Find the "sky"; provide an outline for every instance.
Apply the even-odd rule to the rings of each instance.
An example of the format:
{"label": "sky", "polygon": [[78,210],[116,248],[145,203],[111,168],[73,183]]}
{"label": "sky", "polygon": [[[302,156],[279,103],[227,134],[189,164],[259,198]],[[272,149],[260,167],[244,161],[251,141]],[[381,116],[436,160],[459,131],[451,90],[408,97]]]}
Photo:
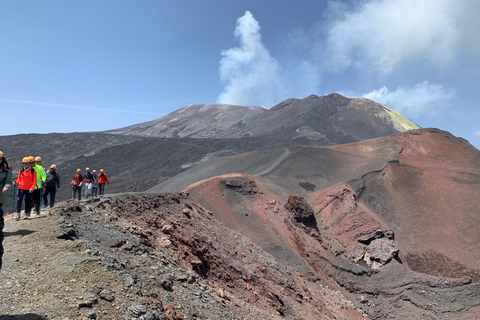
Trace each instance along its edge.
{"label": "sky", "polygon": [[297,0],[293,1],[263,0],[150,0],[16,1],[0,0],[0,136],[27,133],[76,132],[109,130],[156,119],[190,104],[222,103],[270,108],[288,98],[304,98],[312,94],[320,96],[336,92],[350,98],[366,97],[391,107],[424,128],[435,127],[466,139],[480,149],[480,109],[477,105],[480,82],[480,0],[368,0],[346,1]]}

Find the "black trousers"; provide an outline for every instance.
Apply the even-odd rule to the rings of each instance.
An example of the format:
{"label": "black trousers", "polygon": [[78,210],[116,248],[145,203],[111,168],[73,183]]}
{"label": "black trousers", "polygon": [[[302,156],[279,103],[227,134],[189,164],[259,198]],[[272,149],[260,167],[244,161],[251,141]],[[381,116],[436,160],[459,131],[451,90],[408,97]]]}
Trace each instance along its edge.
{"label": "black trousers", "polygon": [[32,199],[31,204],[31,208],[35,208],[36,213],[39,214],[40,214],[41,206],[41,193],[42,189],[40,188],[34,190]]}
{"label": "black trousers", "polygon": [[105,183],[101,184],[99,184],[99,194],[100,196],[104,195],[104,193]]}
{"label": "black trousers", "polygon": [[81,188],[82,188],[81,186],[77,186],[73,185],[73,198],[71,199],[75,199],[77,192],[78,194],[78,199],[80,202],[81,198]]}

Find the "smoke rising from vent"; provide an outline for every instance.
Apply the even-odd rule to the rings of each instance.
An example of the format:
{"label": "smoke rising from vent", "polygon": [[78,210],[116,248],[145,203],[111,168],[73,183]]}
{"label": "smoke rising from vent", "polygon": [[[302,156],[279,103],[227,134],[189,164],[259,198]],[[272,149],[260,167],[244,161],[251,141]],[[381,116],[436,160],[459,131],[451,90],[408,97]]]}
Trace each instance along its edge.
{"label": "smoke rising from vent", "polygon": [[[221,103],[241,105],[261,105],[267,107],[271,107],[285,99],[304,94],[307,95],[318,91],[319,75],[309,63],[304,61],[296,62],[288,70],[281,67],[278,62],[265,47],[262,41],[259,22],[247,10],[244,15],[237,20],[237,24],[234,34],[239,41],[239,46],[221,51],[223,57],[220,62],[219,73],[220,79],[225,86],[223,92],[219,95],[217,102]],[[285,78],[295,79],[290,82]]]}

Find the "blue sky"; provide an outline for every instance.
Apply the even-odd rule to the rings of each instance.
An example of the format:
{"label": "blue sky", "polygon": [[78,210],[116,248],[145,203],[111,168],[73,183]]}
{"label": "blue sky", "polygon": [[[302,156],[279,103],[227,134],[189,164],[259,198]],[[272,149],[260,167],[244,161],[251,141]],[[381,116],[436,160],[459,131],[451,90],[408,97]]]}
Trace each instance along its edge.
{"label": "blue sky", "polygon": [[480,148],[480,110],[477,106],[480,78],[480,23],[476,16],[480,10],[480,2],[475,0],[397,0],[329,1],[299,0],[294,1],[174,0],[100,0],[67,1],[61,0],[40,1],[34,0],[12,1],[0,0],[0,108],[2,112],[0,134],[100,131],[117,128],[159,118],[186,105],[218,102],[241,105],[262,105],[269,108],[288,98],[304,98],[310,94],[323,95],[337,92],[351,98],[368,97],[395,109],[423,127],[437,127],[469,140],[475,147]]}

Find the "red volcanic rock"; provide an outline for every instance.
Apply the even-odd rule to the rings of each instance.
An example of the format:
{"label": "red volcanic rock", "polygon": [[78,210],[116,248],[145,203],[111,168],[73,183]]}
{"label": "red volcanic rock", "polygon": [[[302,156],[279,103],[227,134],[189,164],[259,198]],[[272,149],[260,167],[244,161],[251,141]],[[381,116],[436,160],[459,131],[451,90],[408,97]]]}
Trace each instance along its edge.
{"label": "red volcanic rock", "polygon": [[287,203],[285,204],[285,208],[292,213],[296,221],[301,222],[309,226],[313,225],[314,226],[316,222],[313,209],[307,202],[305,198],[296,194],[289,196]]}

